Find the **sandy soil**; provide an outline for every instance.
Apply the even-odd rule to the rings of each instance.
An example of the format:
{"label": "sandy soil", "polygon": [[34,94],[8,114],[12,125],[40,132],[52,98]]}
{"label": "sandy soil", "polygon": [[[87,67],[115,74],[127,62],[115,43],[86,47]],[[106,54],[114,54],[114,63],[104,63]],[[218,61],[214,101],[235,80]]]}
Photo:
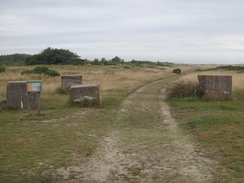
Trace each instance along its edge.
{"label": "sandy soil", "polygon": [[[172,81],[172,79],[166,79],[160,81],[154,82],[140,88],[126,99],[122,105],[121,109],[117,112],[116,122],[120,122],[122,116],[126,115],[131,105],[134,105],[133,100],[140,96],[145,99],[151,97],[157,97],[160,108],[156,112],[160,112],[163,118],[163,119],[156,128],[160,128],[166,131],[164,143],[156,142],[143,142],[133,147],[138,149],[128,149],[119,146],[121,139],[120,140],[121,135],[119,130],[114,129],[108,136],[101,140],[101,145],[89,161],[78,166],[72,166],[65,168],[62,167],[57,170],[59,174],[63,176],[67,181],[65,182],[147,182],[202,182],[212,182],[213,175],[211,173],[216,163],[211,160],[204,157],[204,150],[200,149],[191,137],[187,135],[179,128],[178,123],[171,115],[170,106],[164,101],[165,97],[165,89],[168,83]],[[141,110],[141,112],[149,110],[154,105],[141,100],[134,107],[135,111]],[[152,87],[159,86],[163,86],[160,92],[156,94],[154,92],[150,93]],[[76,174],[75,179],[69,181],[68,178],[72,172]],[[153,148],[153,152],[149,150]]]}

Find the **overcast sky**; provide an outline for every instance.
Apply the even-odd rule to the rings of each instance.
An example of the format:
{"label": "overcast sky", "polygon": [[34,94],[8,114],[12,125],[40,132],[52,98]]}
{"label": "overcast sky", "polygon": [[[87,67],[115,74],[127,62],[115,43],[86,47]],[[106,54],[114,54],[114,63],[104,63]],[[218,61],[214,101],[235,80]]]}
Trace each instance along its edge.
{"label": "overcast sky", "polygon": [[227,64],[244,63],[244,0],[0,0],[0,55],[19,53],[35,54],[39,53],[48,47],[67,49],[78,54],[82,58],[92,59],[104,57],[108,59],[118,56],[126,61],[130,61],[133,59],[140,60],[163,61],[182,63],[220,63]]}

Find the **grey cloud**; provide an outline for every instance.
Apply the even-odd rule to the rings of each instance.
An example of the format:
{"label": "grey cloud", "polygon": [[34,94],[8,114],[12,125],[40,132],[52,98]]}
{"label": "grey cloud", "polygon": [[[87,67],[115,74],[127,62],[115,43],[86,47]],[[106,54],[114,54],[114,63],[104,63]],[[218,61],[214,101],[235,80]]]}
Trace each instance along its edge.
{"label": "grey cloud", "polygon": [[[0,54],[23,51],[28,52],[38,52],[48,46],[52,46],[76,50],[83,55],[87,53],[87,57],[98,57],[104,53],[103,57],[120,54],[121,57],[130,59],[138,57],[148,59],[153,59],[158,60],[166,58],[171,58],[178,62],[196,59],[197,55],[201,58],[206,58],[209,62],[217,58],[228,61],[224,56],[227,52],[231,53],[238,62],[242,62],[244,58],[240,53],[244,48],[244,28],[243,17],[244,1],[238,0],[207,0],[203,1],[193,0],[150,0],[62,0],[58,1],[50,0],[25,0],[21,1],[13,0],[10,1],[2,0],[0,8]],[[202,55],[209,52],[209,58]]]}

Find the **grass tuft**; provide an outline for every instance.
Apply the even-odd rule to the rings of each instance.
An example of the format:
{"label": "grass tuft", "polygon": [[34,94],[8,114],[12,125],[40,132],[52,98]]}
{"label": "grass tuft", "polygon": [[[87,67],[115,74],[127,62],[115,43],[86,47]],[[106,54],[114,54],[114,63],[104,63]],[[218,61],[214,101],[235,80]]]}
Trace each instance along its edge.
{"label": "grass tuft", "polygon": [[194,97],[199,97],[200,95],[199,84],[196,82],[190,81],[186,82],[182,81],[181,82],[175,83],[172,87],[167,89],[167,95],[169,99],[172,98],[177,98]]}

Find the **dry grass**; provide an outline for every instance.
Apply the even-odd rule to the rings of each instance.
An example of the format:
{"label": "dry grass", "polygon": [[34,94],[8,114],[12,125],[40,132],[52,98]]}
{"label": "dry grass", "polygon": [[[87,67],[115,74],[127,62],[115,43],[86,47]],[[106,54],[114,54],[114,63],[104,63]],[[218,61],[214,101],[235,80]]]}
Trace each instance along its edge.
{"label": "dry grass", "polygon": [[208,71],[204,72],[195,72],[182,77],[178,80],[189,81],[198,81],[197,76],[200,75],[228,75],[232,76],[232,83],[233,91],[241,89],[242,90],[244,89],[244,85],[241,83],[244,83],[244,74],[242,73],[238,73],[235,71]]}
{"label": "dry grass", "polygon": [[[173,68],[166,67],[144,68],[137,68],[125,69],[120,66],[91,66],[89,65],[85,66],[47,66],[51,69],[58,71],[62,75],[82,75],[84,84],[91,83],[100,83],[103,94],[110,90],[117,89],[125,89],[129,92],[133,91],[136,88],[144,83],[154,80],[173,75],[175,75],[171,73]],[[60,77],[52,77],[40,74],[21,75],[20,73],[25,70],[33,69],[35,66],[24,66],[22,67],[7,67],[7,71],[4,73],[0,73],[0,99],[6,98],[6,88],[8,81],[15,81],[38,80],[42,80],[43,86],[42,96],[46,97],[54,93],[55,89],[61,86],[61,82]],[[180,70],[185,71],[190,67],[182,67]]]}

